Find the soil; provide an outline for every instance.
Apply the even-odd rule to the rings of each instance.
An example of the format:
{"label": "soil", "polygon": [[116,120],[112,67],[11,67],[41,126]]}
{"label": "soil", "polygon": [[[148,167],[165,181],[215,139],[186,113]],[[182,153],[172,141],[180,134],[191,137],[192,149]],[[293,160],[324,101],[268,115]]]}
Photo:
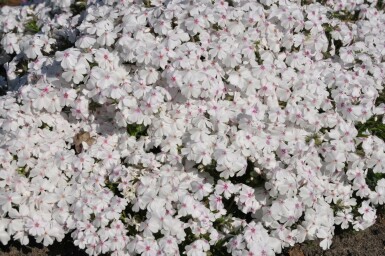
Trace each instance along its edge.
{"label": "soil", "polygon": [[18,6],[22,4],[23,2],[20,0],[0,0],[0,7],[7,6],[5,5],[10,6]]}

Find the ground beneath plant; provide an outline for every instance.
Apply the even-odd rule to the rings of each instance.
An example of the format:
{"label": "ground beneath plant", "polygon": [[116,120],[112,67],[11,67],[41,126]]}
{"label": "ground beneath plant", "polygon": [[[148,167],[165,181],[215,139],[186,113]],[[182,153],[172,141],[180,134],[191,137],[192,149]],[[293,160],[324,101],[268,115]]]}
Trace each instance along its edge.
{"label": "ground beneath plant", "polygon": [[[366,230],[358,232],[352,231],[343,232],[335,236],[330,250],[324,252],[319,246],[319,241],[312,241],[306,242],[282,253],[280,256],[385,256],[385,217],[378,217],[377,221],[373,226]],[[52,256],[56,255],[65,256],[84,256],[88,255],[84,251],[73,245],[71,238],[68,235],[61,243],[57,242],[50,246],[46,247],[33,241],[27,246],[22,246],[16,242],[9,243],[6,247],[0,244],[0,256],[17,256],[21,255],[40,256]]]}

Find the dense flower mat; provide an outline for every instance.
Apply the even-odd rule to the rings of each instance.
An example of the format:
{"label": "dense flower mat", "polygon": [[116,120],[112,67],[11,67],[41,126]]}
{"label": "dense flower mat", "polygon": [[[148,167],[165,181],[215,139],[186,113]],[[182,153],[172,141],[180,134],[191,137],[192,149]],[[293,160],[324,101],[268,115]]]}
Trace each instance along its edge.
{"label": "dense flower mat", "polygon": [[53,0],[16,7],[1,7],[0,12],[1,59],[0,84],[4,94],[0,100],[0,241],[6,245],[11,239],[27,245],[31,236],[46,246],[70,233],[74,243],[91,255],[110,253],[114,255],[274,255],[286,247],[308,240],[320,239],[320,247],[330,248],[335,228],[362,230],[372,225],[376,218],[376,207],[385,202],[385,145],[380,135],[385,133],[385,97],[382,93],[385,74],[385,18],[382,1],[348,0],[344,1],[210,0],[147,0],[93,1]]}

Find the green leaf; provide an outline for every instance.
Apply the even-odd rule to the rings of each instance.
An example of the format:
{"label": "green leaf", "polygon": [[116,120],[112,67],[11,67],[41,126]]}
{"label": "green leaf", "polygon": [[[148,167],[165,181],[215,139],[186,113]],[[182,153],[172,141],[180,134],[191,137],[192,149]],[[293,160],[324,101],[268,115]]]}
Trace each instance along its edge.
{"label": "green leaf", "polygon": [[147,132],[148,127],[142,124],[129,124],[127,127],[127,133],[131,136],[133,136],[137,138],[137,139],[141,137],[142,136],[146,136],[148,135]]}
{"label": "green leaf", "polygon": [[37,21],[35,18],[33,19],[27,23],[26,22],[25,27],[26,31],[34,34],[38,33],[40,30],[39,26],[37,25]]}

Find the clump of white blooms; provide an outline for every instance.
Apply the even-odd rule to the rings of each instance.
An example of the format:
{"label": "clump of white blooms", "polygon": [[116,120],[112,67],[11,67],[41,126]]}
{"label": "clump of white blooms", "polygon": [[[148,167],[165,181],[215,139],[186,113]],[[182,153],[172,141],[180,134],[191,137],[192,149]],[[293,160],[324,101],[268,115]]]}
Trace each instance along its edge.
{"label": "clump of white blooms", "polygon": [[[385,203],[385,142],[368,131],[357,129],[357,125],[383,118],[385,105],[375,103],[384,87],[385,69],[385,15],[376,0],[318,1],[260,0],[166,0],[91,0],[87,2],[53,0],[17,7],[0,8],[1,65],[0,86],[9,90],[0,100],[0,241],[5,245],[12,239],[26,245],[32,237],[46,246],[61,240],[69,232],[75,244],[91,255],[110,253],[114,255],[220,255],[274,255],[296,243],[318,239],[323,250],[330,248],[335,228],[363,230],[376,221],[376,207]],[[81,134],[88,139],[78,141]]]}

